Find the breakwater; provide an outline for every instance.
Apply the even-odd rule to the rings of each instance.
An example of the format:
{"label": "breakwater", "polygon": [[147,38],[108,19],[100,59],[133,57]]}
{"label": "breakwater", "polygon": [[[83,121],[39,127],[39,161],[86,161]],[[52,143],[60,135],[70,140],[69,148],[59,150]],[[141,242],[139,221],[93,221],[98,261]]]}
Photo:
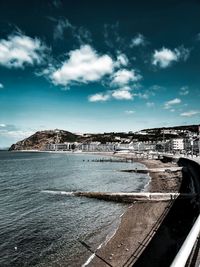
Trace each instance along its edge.
{"label": "breakwater", "polygon": [[197,195],[194,193],[166,193],[156,193],[142,192],[126,193],[120,192],[116,193],[108,192],[76,192],[70,193],[72,192],[66,192],[66,195],[73,195],[79,197],[83,197],[92,198],[109,201],[123,202],[128,203],[132,203],[136,201],[166,201],[178,199],[180,200],[190,198],[192,198]]}

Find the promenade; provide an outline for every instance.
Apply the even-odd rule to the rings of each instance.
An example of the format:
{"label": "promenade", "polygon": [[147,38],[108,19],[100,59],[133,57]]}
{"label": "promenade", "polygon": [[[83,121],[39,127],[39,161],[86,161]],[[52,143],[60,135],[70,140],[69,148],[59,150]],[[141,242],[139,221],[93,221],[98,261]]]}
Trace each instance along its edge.
{"label": "promenade", "polygon": [[[123,267],[134,266],[143,267],[152,266],[157,267],[161,266],[166,267],[170,266],[182,246],[184,239],[189,233],[194,222],[194,218],[198,216],[197,208],[191,200],[180,198],[182,194],[190,195],[191,199],[196,199],[196,193],[191,195],[190,184],[190,178],[185,165],[176,166],[174,162],[170,162],[164,163],[159,160],[139,159],[141,163],[145,164],[151,177],[151,182],[146,190],[153,196],[158,196],[158,191],[162,196],[170,196],[170,192],[177,197],[169,199],[157,201],[151,201],[146,195],[146,199],[136,199],[123,216],[119,228],[116,233],[108,243],[95,253],[105,260],[108,264],[96,257],[87,265],[90,267],[101,267],[112,266]],[[200,262],[200,252],[196,251],[198,244],[193,244],[195,253],[195,264],[194,261],[194,256],[190,257],[195,265],[187,265],[198,267]],[[89,197],[99,197],[94,191]],[[200,163],[200,158],[195,158],[194,162]],[[179,157],[174,157],[173,160],[178,161]],[[126,155],[128,159],[132,155]],[[116,193],[112,197],[116,198]],[[189,158],[182,158],[186,160]]]}

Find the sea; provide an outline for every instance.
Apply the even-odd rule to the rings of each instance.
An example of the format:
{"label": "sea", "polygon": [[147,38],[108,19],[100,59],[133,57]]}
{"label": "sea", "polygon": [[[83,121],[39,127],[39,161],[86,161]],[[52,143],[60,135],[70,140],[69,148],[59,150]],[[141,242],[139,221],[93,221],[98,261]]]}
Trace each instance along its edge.
{"label": "sea", "polygon": [[144,168],[146,167],[139,163],[109,162],[102,162],[98,160],[106,157],[99,155],[67,153],[42,153],[18,152],[0,151],[0,267],[22,267],[29,266],[44,267],[87,266],[85,264],[92,254],[81,242],[85,243],[94,251],[99,247],[105,244],[112,236],[115,232],[120,222],[120,217],[125,211],[128,205],[100,200],[73,196],[64,192],[85,191],[122,192],[143,191],[149,181],[149,177],[145,174],[123,172],[119,171],[123,169]]}

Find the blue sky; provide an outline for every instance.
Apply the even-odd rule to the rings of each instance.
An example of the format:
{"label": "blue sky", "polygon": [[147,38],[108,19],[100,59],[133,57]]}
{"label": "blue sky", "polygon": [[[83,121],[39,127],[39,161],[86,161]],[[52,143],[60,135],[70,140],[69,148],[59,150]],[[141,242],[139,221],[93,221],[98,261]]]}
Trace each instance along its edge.
{"label": "blue sky", "polygon": [[62,0],[42,1],[36,0],[31,2],[23,1],[2,0],[0,6],[0,147],[8,146],[14,142],[28,136],[38,130],[59,128],[74,132],[134,131],[145,128],[192,124],[199,124],[200,114],[199,102],[200,98],[200,16],[200,3],[195,0],[168,0],[164,1],[152,0],[118,1],[110,0],[106,1],[78,0],[60,1]]}

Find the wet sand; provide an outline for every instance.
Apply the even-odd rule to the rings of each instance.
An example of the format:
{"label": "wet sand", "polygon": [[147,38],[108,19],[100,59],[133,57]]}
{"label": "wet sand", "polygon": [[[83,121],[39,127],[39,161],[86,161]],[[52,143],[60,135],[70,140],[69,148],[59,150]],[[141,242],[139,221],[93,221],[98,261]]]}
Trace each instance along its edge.
{"label": "wet sand", "polygon": [[[169,210],[172,204],[171,200],[163,202],[136,202],[129,206],[129,207],[122,217],[119,227],[115,234],[107,244],[97,251],[97,254],[114,267],[131,266],[135,262],[149,242]],[[151,177],[149,185],[145,189],[145,191],[154,192],[178,192],[180,187],[182,176],[181,171],[169,173],[168,172],[162,173],[150,173],[150,177]],[[144,164],[148,168],[156,168],[173,167],[177,165],[171,163],[164,163],[159,160],[150,160],[144,159],[138,160],[138,159],[134,161]],[[90,267],[105,267],[109,266],[101,260],[96,257],[87,265]],[[122,156],[126,158],[126,155]]]}

